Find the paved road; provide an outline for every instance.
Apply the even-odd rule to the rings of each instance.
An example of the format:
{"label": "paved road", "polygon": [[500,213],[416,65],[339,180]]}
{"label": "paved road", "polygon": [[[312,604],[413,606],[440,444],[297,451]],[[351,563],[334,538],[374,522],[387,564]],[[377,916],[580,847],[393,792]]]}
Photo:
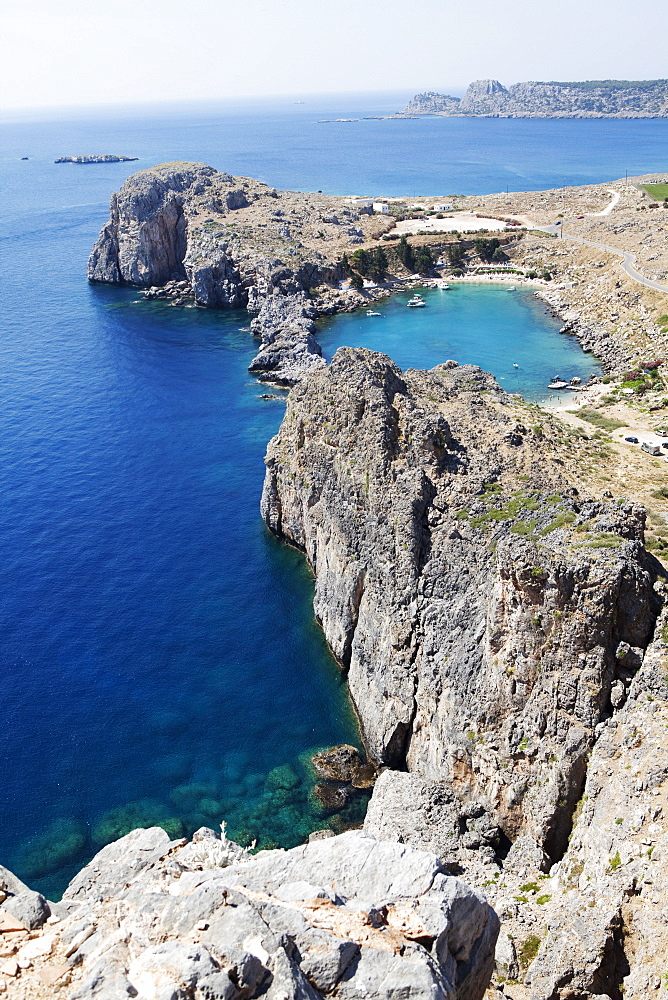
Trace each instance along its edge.
{"label": "paved road", "polygon": [[[660,292],[668,293],[668,285],[646,278],[634,267],[636,257],[632,254],[598,242],[567,234],[562,230],[567,223],[577,221],[577,219],[564,220],[562,225],[539,226],[531,223],[531,228],[537,229],[557,235],[561,238],[582,244],[592,246],[606,251],[621,258],[621,266],[628,276],[639,283]],[[620,192],[608,189],[613,196],[610,202],[600,213],[590,213],[590,217],[608,216],[619,200]]]}
{"label": "paved road", "polygon": [[569,235],[562,232],[561,237],[568,240],[582,244],[592,246],[604,250],[621,258],[621,265],[623,269],[629,277],[647,287],[657,290],[661,292],[668,293],[668,285],[644,277],[634,266],[635,259],[633,254],[619,250],[613,247],[597,242],[574,236]]}

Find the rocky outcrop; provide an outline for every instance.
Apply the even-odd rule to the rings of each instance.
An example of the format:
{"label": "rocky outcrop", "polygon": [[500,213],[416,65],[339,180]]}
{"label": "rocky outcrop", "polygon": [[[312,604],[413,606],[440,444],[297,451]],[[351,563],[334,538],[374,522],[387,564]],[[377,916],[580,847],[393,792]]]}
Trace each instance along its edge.
{"label": "rocky outcrop", "polygon": [[71,163],[84,164],[105,163],[128,162],[135,161],[139,157],[122,156],[111,154],[99,154],[95,155],[88,155],[68,156],[60,157],[53,161],[56,163]]}
{"label": "rocky outcrop", "polygon": [[[643,549],[644,510],[632,504],[577,496],[563,474],[563,441],[545,416],[538,425],[529,406],[504,394],[492,378],[474,367],[448,363],[429,372],[401,371],[385,356],[362,350],[340,349],[329,368],[293,390],[282,427],[269,446],[262,510],[269,529],[304,551],[315,573],[315,610],[330,645],[344,668],[372,758],[410,775],[380,776],[367,822],[373,832],[427,845],[453,864],[468,856],[501,858],[512,843],[524,837],[551,863],[563,856],[598,725],[614,711],[618,690],[626,691],[652,634],[658,604],[651,561]],[[401,802],[416,822],[417,835],[401,812]]]}
{"label": "rocky outcrop", "polygon": [[[359,213],[341,198],[278,191],[250,178],[233,177],[201,163],[172,163],[142,171],[128,178],[111,202],[110,218],[101,231],[88,262],[88,279],[93,282],[130,285],[145,289],[148,299],[168,298],[176,305],[189,303],[210,308],[247,308],[255,317],[251,328],[262,344],[258,355],[250,369],[265,379],[288,386],[324,364],[314,333],[313,318],[333,310],[330,296],[321,292],[336,287],[342,274],[338,261],[349,243],[359,242]],[[336,295],[357,306],[362,297],[337,290]],[[322,286],[318,298],[308,299],[310,289]],[[373,227],[372,218],[362,224]]]}
{"label": "rocky outcrop", "polygon": [[320,840],[290,851],[274,850],[252,855],[206,828],[197,832],[190,843],[172,840],[159,828],[136,831],[103,849],[72,882],[41,933],[27,934],[27,927],[4,919],[8,902],[0,906],[0,933],[12,939],[5,949],[7,997],[41,1000],[66,987],[69,1000],[115,1000],[132,995],[148,1000],[238,1000],[262,996],[270,1000],[314,1000],[335,995],[340,1000],[411,998],[418,1000],[482,1000],[493,966],[498,920],[482,895],[445,873],[438,857],[409,847],[381,842],[359,830]]}
{"label": "rocky outcrop", "polygon": [[462,100],[433,92],[419,94],[410,101],[402,115],[426,114],[483,116],[595,118],[618,117],[627,118],[650,117],[668,117],[668,80],[638,81],[617,81],[613,80],[572,82],[529,82],[515,84],[507,89],[497,80],[479,80],[470,84]]}

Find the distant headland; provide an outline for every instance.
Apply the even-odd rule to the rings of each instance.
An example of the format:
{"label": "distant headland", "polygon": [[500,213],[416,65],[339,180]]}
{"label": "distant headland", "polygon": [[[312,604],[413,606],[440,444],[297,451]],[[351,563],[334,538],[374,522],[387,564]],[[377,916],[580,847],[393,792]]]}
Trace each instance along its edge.
{"label": "distant headland", "polygon": [[518,83],[506,88],[497,80],[477,80],[470,84],[463,98],[432,92],[418,93],[396,117],[409,117],[422,115],[496,117],[564,118],[668,118],[668,79],[644,81],[598,80],[575,82],[530,82]]}
{"label": "distant headland", "polygon": [[65,157],[60,157],[53,162],[58,163],[74,163],[81,164],[104,163],[127,162],[138,160],[138,157],[122,156],[111,154],[102,154],[98,155],[84,155]]}

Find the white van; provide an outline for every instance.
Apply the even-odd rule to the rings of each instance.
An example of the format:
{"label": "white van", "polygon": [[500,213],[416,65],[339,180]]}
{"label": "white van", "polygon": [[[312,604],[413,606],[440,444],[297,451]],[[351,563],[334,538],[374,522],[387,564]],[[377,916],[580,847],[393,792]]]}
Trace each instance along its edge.
{"label": "white van", "polygon": [[653,441],[643,441],[641,444],[641,449],[647,453],[654,456],[659,456],[663,455],[663,452],[660,443]]}

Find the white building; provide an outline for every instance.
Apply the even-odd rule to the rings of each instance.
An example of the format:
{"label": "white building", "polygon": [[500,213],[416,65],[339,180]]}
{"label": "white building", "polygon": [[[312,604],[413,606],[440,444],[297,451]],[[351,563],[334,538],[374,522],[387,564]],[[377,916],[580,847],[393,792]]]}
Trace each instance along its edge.
{"label": "white building", "polygon": [[389,204],[382,202],[374,202],[372,206],[374,213],[381,214],[389,214]]}
{"label": "white building", "polygon": [[454,206],[450,203],[437,203],[433,205],[433,211],[451,211]]}
{"label": "white building", "polygon": [[348,203],[352,207],[363,213],[371,214],[373,211],[373,199],[355,198],[349,198]]}

